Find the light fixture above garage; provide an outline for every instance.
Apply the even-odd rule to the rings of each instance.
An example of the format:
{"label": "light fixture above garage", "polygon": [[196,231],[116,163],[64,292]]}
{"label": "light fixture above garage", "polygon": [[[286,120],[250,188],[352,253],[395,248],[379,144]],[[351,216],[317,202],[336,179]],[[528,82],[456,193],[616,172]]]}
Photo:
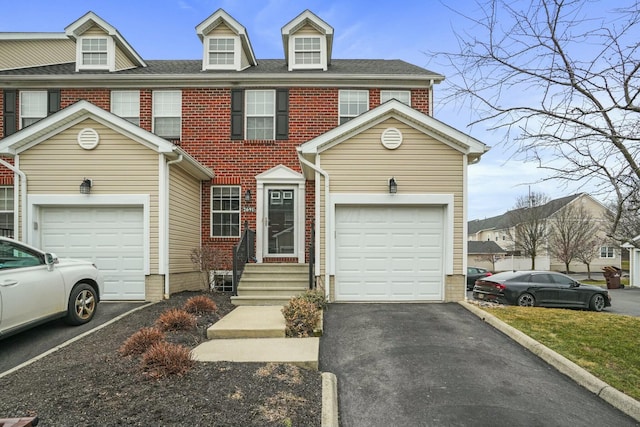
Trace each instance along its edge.
{"label": "light fixture above garage", "polygon": [[397,193],[397,183],[394,177],[393,177],[389,179],[389,192],[390,194],[394,194]]}
{"label": "light fixture above garage", "polygon": [[87,178],[84,178],[79,188],[80,188],[80,193],[83,194],[90,194],[92,186],[92,180]]}

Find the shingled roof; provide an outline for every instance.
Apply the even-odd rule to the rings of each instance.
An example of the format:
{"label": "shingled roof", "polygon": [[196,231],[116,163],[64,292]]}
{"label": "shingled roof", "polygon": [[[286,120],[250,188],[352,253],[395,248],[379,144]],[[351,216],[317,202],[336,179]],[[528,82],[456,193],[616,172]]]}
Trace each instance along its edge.
{"label": "shingled roof", "polygon": [[[518,210],[511,210],[502,215],[480,220],[472,220],[468,222],[468,234],[471,235],[482,231],[506,229],[513,226],[510,215]],[[532,208],[520,208],[523,209],[531,209],[540,210],[541,214],[536,216],[540,218],[547,218],[577,198],[585,194],[586,193],[580,193],[552,200],[543,205]]]}
{"label": "shingled roof", "polygon": [[494,241],[468,241],[468,254],[505,254],[508,252],[501,247]]}

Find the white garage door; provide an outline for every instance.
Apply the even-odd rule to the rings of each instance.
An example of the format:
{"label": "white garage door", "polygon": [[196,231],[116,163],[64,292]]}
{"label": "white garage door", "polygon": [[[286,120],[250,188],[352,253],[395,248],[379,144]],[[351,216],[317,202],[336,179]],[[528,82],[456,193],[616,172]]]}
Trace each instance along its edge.
{"label": "white garage door", "polygon": [[104,300],[141,300],[145,298],[143,209],[138,207],[46,207],[41,210],[41,227],[42,247],[49,252],[53,252],[60,257],[78,258],[93,261],[101,271],[105,280]]}
{"label": "white garage door", "polygon": [[336,290],[336,300],[345,301],[439,301],[443,299],[443,228],[444,216],[443,209],[439,207],[389,206],[338,206],[336,210],[336,270],[335,274]]}

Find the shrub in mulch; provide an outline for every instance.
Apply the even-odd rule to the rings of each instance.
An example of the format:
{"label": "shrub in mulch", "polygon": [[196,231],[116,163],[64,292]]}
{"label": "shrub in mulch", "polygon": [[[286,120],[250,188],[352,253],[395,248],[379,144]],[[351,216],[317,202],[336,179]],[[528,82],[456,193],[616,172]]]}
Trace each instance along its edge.
{"label": "shrub in mulch", "polygon": [[200,295],[189,298],[185,303],[183,309],[187,312],[196,315],[200,315],[208,313],[212,313],[217,311],[217,306],[214,300],[204,295]]}
{"label": "shrub in mulch", "polygon": [[147,351],[153,344],[163,341],[165,337],[165,333],[157,328],[151,327],[146,327],[141,329],[129,337],[120,347],[118,351],[121,356],[135,356],[140,355]]}
{"label": "shrub in mulch", "polygon": [[170,309],[163,312],[156,321],[156,326],[164,331],[170,331],[187,330],[195,328],[197,324],[197,320],[195,316],[182,309]]}
{"label": "shrub in mulch", "polygon": [[150,376],[156,378],[161,378],[173,375],[183,375],[191,369],[195,363],[190,354],[190,350],[186,347],[161,341],[152,345],[142,356],[140,364],[142,370]]}
{"label": "shrub in mulch", "polygon": [[293,297],[289,302],[282,310],[285,319],[286,327],[285,331],[287,337],[306,337],[313,336],[315,328],[319,321],[321,312],[318,308],[315,303],[306,300],[301,297]]}

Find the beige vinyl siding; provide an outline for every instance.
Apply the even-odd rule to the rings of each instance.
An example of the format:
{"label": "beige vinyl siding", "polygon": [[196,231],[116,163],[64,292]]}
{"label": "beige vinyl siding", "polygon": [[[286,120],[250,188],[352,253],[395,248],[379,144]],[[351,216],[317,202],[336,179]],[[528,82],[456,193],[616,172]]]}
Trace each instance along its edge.
{"label": "beige vinyl siding", "polygon": [[[72,40],[58,39],[53,40],[7,40],[0,42],[0,70],[23,68],[37,66],[75,62],[76,56],[75,44]],[[30,53],[25,56],[25,52]]]}
{"label": "beige vinyl siding", "polygon": [[190,176],[183,170],[179,168],[179,164],[175,164],[170,167],[169,212],[169,271],[173,273],[194,271],[194,266],[190,259],[192,251],[200,246],[201,233],[200,210],[200,200],[201,196],[200,181]]}
{"label": "beige vinyl siding", "polygon": [[[395,119],[389,119],[341,143],[321,154],[321,167],[330,174],[330,193],[388,193],[388,181],[392,176],[398,181],[398,194],[450,194],[454,195],[453,253],[454,261],[453,270],[454,274],[462,274],[463,230],[466,225],[463,221],[464,159],[460,152]],[[389,150],[382,146],[380,139],[382,132],[390,127],[395,127],[403,133],[403,144],[395,150]],[[324,210],[324,202],[320,208]]]}
{"label": "beige vinyl siding", "polygon": [[115,71],[122,71],[120,70],[135,68],[136,66],[124,53],[119,47],[116,47],[115,56]]}
{"label": "beige vinyl siding", "polygon": [[291,35],[297,35],[295,36],[302,35],[312,35],[316,36],[320,34],[316,28],[309,24],[307,24],[302,27],[296,31]]}
{"label": "beige vinyl siding", "polygon": [[83,33],[82,32],[81,36],[106,36],[109,34],[97,25],[94,25],[88,29]]}
{"label": "beige vinyl siding", "polygon": [[[87,119],[20,154],[20,167],[28,177],[28,194],[78,194],[81,181],[85,177],[93,179],[92,195],[135,194],[148,194],[150,198],[150,272],[157,275],[158,268],[158,154],[143,145],[137,143],[93,120]],[[94,150],[83,150],[77,143],[78,132],[85,128],[94,128],[100,136],[100,143]]]}
{"label": "beige vinyl siding", "polygon": [[220,24],[205,36],[224,37],[234,37],[238,35],[229,27],[225,24]]}

